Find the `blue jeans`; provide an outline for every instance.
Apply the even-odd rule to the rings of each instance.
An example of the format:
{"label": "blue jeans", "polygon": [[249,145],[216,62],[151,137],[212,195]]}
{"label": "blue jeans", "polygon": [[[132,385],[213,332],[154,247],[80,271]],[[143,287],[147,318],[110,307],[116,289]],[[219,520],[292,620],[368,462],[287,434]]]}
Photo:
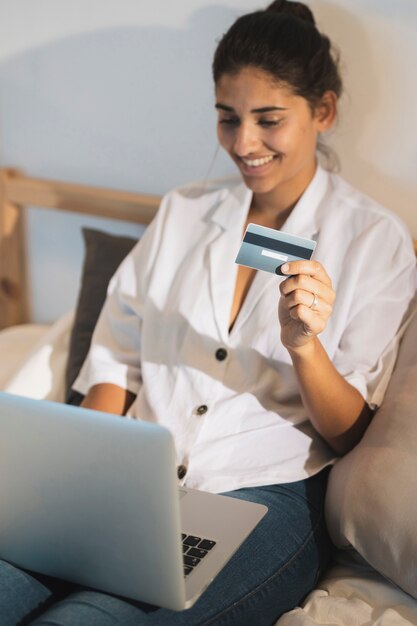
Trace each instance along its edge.
{"label": "blue jeans", "polygon": [[195,625],[226,626],[273,625],[280,615],[297,605],[315,585],[330,556],[331,547],[323,517],[323,507],[328,471],[324,470],[317,475],[306,480],[293,483],[235,490],[227,495],[264,504],[269,507],[269,511],[241,547],[192,608],[179,612],[159,608],[83,588],[54,579],[20,570],[0,560],[0,617],[2,626],[23,626],[29,624],[40,626],[126,626],[155,625],[190,626]]}

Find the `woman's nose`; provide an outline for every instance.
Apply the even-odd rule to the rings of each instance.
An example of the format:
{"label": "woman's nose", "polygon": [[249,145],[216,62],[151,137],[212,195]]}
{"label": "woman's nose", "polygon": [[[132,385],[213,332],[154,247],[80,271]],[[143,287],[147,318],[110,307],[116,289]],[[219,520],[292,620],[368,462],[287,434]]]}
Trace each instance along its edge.
{"label": "woman's nose", "polygon": [[240,124],[236,131],[235,139],[234,144],[234,151],[237,156],[243,157],[255,152],[259,142],[256,131],[253,127],[247,124]]}

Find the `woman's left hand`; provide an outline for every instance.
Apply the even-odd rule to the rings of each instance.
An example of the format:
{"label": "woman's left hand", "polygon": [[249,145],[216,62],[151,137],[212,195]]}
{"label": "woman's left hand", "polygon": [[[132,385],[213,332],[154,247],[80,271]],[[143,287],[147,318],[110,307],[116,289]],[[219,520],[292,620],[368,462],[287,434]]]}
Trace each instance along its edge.
{"label": "woman's left hand", "polygon": [[287,262],[287,269],[282,273],[289,275],[287,279],[281,282],[280,287],[281,296],[278,310],[281,327],[281,339],[284,346],[290,350],[295,350],[305,345],[325,329],[333,308],[336,296],[330,278],[321,264],[316,261],[302,261]]}

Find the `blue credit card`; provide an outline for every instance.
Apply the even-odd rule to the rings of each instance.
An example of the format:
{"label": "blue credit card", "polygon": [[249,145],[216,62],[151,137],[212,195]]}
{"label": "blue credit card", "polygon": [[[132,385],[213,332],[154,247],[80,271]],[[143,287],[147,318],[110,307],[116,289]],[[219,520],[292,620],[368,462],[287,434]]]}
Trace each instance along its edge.
{"label": "blue credit card", "polygon": [[242,243],[235,261],[238,264],[265,271],[281,275],[280,266],[287,262],[305,259],[310,260],[316,246],[316,242],[312,240],[287,233],[260,225],[250,223],[247,227]]}

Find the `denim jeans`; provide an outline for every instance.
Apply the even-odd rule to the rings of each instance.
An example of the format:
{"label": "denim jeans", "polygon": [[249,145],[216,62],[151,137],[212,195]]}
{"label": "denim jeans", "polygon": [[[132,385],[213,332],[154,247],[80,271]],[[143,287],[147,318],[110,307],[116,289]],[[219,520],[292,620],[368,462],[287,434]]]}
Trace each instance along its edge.
{"label": "denim jeans", "polygon": [[125,626],[156,625],[189,626],[196,625],[229,626],[273,625],[280,615],[297,605],[315,585],[330,556],[331,547],[323,517],[324,496],[328,473],[327,469],[306,480],[292,483],[236,490],[227,495],[264,504],[269,507],[269,511],[244,543],[191,609],[177,612],[152,606],[80,587],[54,579],[20,570],[0,560],[0,613],[2,626],[20,626],[31,624],[38,626]]}

